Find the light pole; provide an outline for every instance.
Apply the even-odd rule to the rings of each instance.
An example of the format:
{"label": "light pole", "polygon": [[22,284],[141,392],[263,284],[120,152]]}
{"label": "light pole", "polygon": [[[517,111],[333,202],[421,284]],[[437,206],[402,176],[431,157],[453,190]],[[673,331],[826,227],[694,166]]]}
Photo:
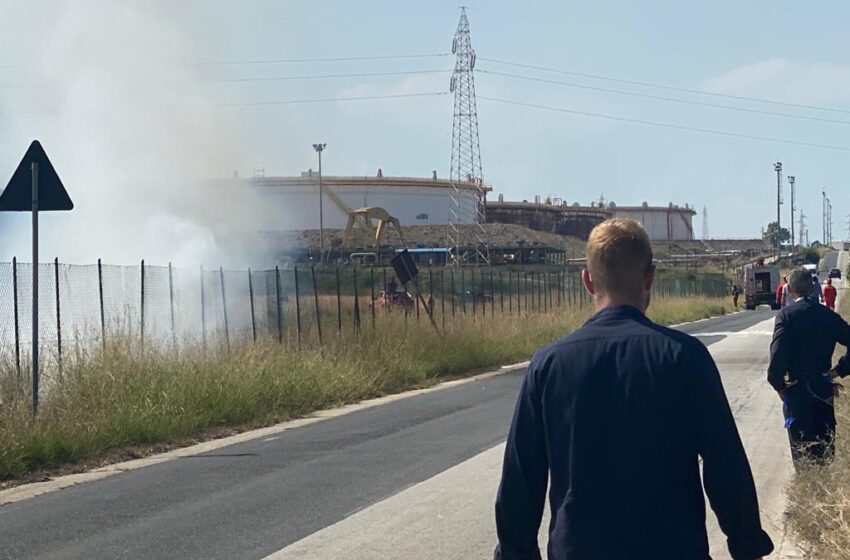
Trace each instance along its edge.
{"label": "light pole", "polygon": [[791,246],[793,251],[796,245],[795,242],[795,176],[788,176],[788,181],[790,185],[791,203],[791,219],[790,223],[791,227]]}
{"label": "light pole", "polygon": [[324,248],[323,213],[323,200],[322,177],[322,153],[326,147],[326,143],[317,143],[312,145],[314,149],[318,154],[318,180],[319,202],[319,234],[320,256],[320,262],[323,262],[324,258]]}
{"label": "light pole", "polygon": [[826,194],[824,189],[822,192],[822,223],[823,235],[822,239],[824,244],[828,243],[827,242],[827,199]]}
{"label": "light pole", "polygon": [[776,253],[777,261],[781,256],[781,238],[780,234],[781,230],[781,181],[782,163],[777,161],[774,166],[777,176],[777,204],[776,249]]}

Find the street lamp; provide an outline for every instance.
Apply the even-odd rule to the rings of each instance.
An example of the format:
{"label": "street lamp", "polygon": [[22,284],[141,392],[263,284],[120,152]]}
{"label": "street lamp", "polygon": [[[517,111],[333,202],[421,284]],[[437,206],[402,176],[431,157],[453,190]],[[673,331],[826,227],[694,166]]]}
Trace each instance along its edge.
{"label": "street lamp", "polygon": [[318,154],[318,180],[319,202],[319,229],[320,261],[324,261],[324,248],[323,213],[323,201],[322,178],[322,153],[326,147],[326,143],[317,143],[312,145],[314,149]]}
{"label": "street lamp", "polygon": [[791,203],[791,219],[790,223],[791,227],[791,244],[792,250],[793,252],[796,245],[795,240],[795,176],[788,176],[788,182],[790,183]]}
{"label": "street lamp", "polygon": [[781,239],[780,235],[781,227],[781,183],[782,163],[777,161],[774,166],[777,176],[777,210],[776,233],[776,247],[777,263],[781,255]]}

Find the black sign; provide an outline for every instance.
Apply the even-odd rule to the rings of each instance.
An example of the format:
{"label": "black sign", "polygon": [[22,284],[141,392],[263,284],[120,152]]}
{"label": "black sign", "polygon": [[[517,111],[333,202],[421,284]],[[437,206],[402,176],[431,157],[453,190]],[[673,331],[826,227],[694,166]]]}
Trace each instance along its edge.
{"label": "black sign", "polygon": [[40,143],[36,139],[30,146],[5,189],[0,196],[0,211],[32,211],[32,163],[38,164],[38,211],[65,211],[72,210],[74,206],[58,175]]}
{"label": "black sign", "polygon": [[400,282],[405,285],[411,280],[415,278],[418,274],[418,270],[411,255],[407,249],[404,249],[391,259],[391,264]]}

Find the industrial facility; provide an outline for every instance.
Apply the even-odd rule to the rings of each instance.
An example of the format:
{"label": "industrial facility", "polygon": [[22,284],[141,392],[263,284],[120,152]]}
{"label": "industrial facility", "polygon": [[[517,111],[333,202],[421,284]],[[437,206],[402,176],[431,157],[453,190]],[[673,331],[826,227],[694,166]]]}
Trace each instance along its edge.
{"label": "industrial facility", "polygon": [[438,178],[434,171],[430,178],[384,176],[380,168],[375,176],[321,176],[323,196],[321,214],[319,207],[319,174],[310,170],[291,177],[255,177],[248,179],[235,179],[240,186],[250,188],[259,195],[261,206],[259,210],[265,217],[261,229],[268,231],[296,231],[326,229],[345,229],[353,213],[368,208],[380,208],[399,222],[402,227],[447,225],[447,237],[452,220],[458,225],[473,225],[482,220],[486,223],[519,225],[535,231],[586,239],[595,225],[611,217],[632,219],[642,224],[654,242],[694,240],[693,219],[697,212],[688,205],[651,206],[645,202],[638,206],[619,206],[613,203],[568,204],[561,199],[535,197],[533,202],[504,201],[501,195],[497,201],[483,203],[483,211],[479,211],[481,188],[474,182],[459,182]]}
{"label": "industrial facility", "polygon": [[[398,219],[402,226],[429,225],[447,225],[452,193],[456,193],[460,207],[459,224],[476,223],[479,189],[476,184],[438,179],[435,171],[430,178],[387,177],[379,170],[375,176],[325,176],[321,177],[324,196],[321,219],[323,228],[342,229],[346,227],[351,212],[362,208],[379,207]],[[269,229],[292,230],[311,230],[320,228],[319,199],[319,175],[312,170],[295,177],[258,177],[244,180],[262,196],[264,211],[278,216],[277,220],[266,220],[280,225]]]}

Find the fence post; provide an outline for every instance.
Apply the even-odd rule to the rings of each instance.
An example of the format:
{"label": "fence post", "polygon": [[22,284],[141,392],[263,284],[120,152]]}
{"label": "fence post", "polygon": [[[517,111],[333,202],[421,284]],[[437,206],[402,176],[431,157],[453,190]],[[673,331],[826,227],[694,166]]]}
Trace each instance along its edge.
{"label": "fence post", "polygon": [[508,271],[508,305],[509,315],[512,315],[513,289],[512,282],[513,275],[512,271]]}
{"label": "fence post", "polygon": [[[353,268],[354,300],[354,311],[353,324],[355,332],[360,332],[361,322],[359,300],[358,288],[357,279],[357,268],[355,265]],[[373,307],[375,302],[372,302]]]}
{"label": "fence post", "polygon": [[[461,292],[460,296],[461,302],[461,309],[463,314],[466,314],[466,306],[465,295],[466,291],[465,288],[465,270],[462,268],[460,268],[461,276]],[[473,301],[474,304],[474,298]],[[474,313],[474,307],[473,310]]]}
{"label": "fence post", "polygon": [[296,304],[296,318],[297,334],[298,346],[299,350],[301,349],[302,335],[302,329],[300,307],[300,297],[298,277],[298,271],[297,266],[293,267],[294,275],[295,302]]}
{"label": "fence post", "polygon": [[319,343],[321,347],[323,344],[321,324],[321,317],[319,301],[318,296],[317,285],[315,273],[315,267],[311,265],[311,273],[312,281],[314,292],[314,298],[317,328]]}
{"label": "fence post", "polygon": [[418,324],[420,320],[420,302],[421,298],[420,285],[418,279],[418,277],[414,283],[415,293],[415,298],[416,318]]}
{"label": "fence post", "polygon": [[227,311],[226,304],[226,293],[224,277],[223,271],[223,267],[220,266],[220,282],[222,302],[223,311],[224,329],[226,349],[229,354],[230,350],[229,328]]}
{"label": "fence post", "polygon": [[173,274],[171,261],[168,264],[169,296],[170,322],[172,337],[172,344],[176,351],[177,345],[174,306]]}
{"label": "fence post", "polygon": [[452,315],[453,321],[456,317],[456,306],[455,289],[455,285],[454,270],[453,267],[450,271],[451,290],[452,304]]}
{"label": "fence post", "polygon": [[140,291],[140,340],[142,353],[144,350],[145,338],[145,272],[144,259],[142,259],[140,267],[140,278],[141,282]]}
{"label": "fence post", "polygon": [[57,332],[57,350],[58,368],[60,375],[62,371],[62,348],[61,325],[60,299],[59,284],[59,278],[58,257],[54,257],[54,273],[55,295],[56,312]]}
{"label": "fence post", "polygon": [[375,298],[375,282],[374,267],[370,267],[370,297],[371,325],[373,330],[375,329],[376,315],[375,304],[374,306]]}
{"label": "fence post", "polygon": [[471,287],[470,292],[472,303],[472,314],[474,319],[476,315],[476,305],[475,282],[475,269],[472,269],[470,276],[470,285]]}
{"label": "fence post", "polygon": [[495,313],[495,293],[494,274],[492,270],[489,271],[490,283],[490,292],[491,300],[490,298],[491,308],[491,318]]}
{"label": "fence post", "polygon": [[249,290],[250,310],[253,342],[256,343],[257,339],[255,316],[254,294],[251,268],[248,266],[248,278]]}
{"label": "fence post", "polygon": [[499,281],[500,309],[500,313],[504,314],[504,292],[503,277],[501,269],[498,274]]}
{"label": "fence post", "polygon": [[16,370],[19,381],[21,376],[20,351],[19,324],[19,310],[18,293],[17,270],[17,261],[15,256],[12,260],[13,284],[13,302],[14,324],[15,354]]}
{"label": "fence post", "polygon": [[203,264],[200,267],[200,292],[201,304],[200,308],[201,314],[202,340],[202,346],[205,351],[206,348],[206,332],[205,309],[205,300],[204,279],[204,275]]}
{"label": "fence post", "polygon": [[341,303],[340,278],[340,274],[339,268],[338,264],[335,268],[336,290],[337,311],[338,323],[338,333],[341,337],[342,331]]}
{"label": "fence post", "polygon": [[444,274],[444,269],[440,269],[440,291],[441,309],[441,313],[442,329],[445,333],[445,297]]}
{"label": "fence post", "polygon": [[279,344],[282,344],[283,339],[282,324],[281,305],[280,282],[280,275],[279,266],[275,265],[275,282],[276,304],[277,335]]}

